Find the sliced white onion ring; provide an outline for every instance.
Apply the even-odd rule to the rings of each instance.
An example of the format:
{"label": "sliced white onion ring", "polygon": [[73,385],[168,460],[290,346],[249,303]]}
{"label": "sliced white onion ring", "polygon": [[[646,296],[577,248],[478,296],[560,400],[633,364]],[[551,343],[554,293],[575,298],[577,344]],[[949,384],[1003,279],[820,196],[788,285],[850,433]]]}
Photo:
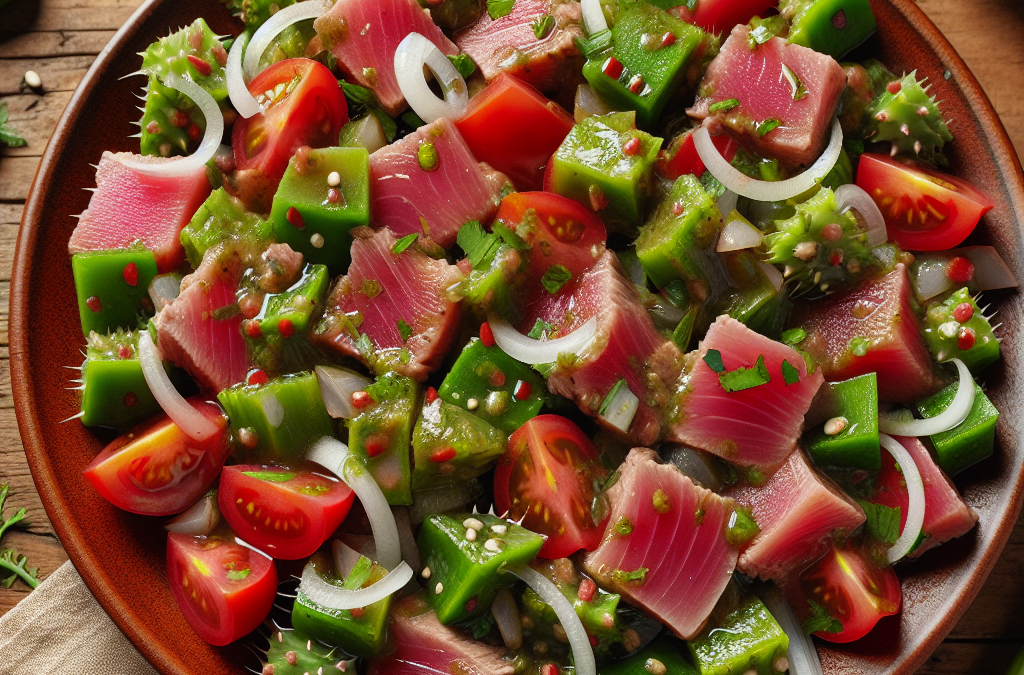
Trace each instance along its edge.
{"label": "sliced white onion ring", "polygon": [[888,236],[883,215],[877,205],[867,192],[855,184],[845,184],[836,189],[834,193],[841,214],[852,209],[863,219],[867,227],[867,245],[873,247],[886,243]]}
{"label": "sliced white onion ring", "polygon": [[258,73],[260,59],[273,41],[285,28],[300,21],[318,18],[329,10],[334,4],[328,0],[305,0],[281,9],[271,16],[254,34],[245,52],[243,63],[243,71],[247,81],[251,81]]}
{"label": "sliced white onion ring", "polygon": [[158,347],[154,345],[148,329],[142,329],[140,333],[138,350],[141,368],[147,383],[156,400],[167,415],[189,438],[200,443],[208,441],[220,432],[220,428],[204,415],[193,407],[175,388],[162,364],[162,355]]}
{"label": "sliced white onion ring", "polygon": [[975,272],[973,281],[981,291],[1008,288],[1018,288],[1018,283],[1013,273],[994,248],[990,246],[972,246],[954,250],[954,253],[964,256],[973,264]]}
{"label": "sliced white onion ring", "polygon": [[639,399],[631,390],[624,380],[620,380],[615,386],[615,390],[607,404],[603,406],[599,416],[601,420],[622,432],[627,433],[639,406]]}
{"label": "sliced white onion ring", "polygon": [[510,573],[522,580],[542,598],[555,612],[564,630],[572,651],[576,675],[596,675],[596,661],[592,647],[585,629],[575,610],[559,589],[545,576],[525,564],[508,566],[504,568],[506,572]]}
{"label": "sliced white onion ring", "polygon": [[249,118],[264,111],[263,107],[249,91],[243,71],[242,61],[245,50],[250,41],[249,32],[243,32],[235,40],[228,55],[226,66],[226,83],[230,101],[238,114],[243,118]]}
{"label": "sliced white onion ring", "polygon": [[603,101],[592,88],[589,84],[582,84],[578,86],[574,102],[574,119],[578,124],[588,117],[605,115],[613,111],[613,108]]}
{"label": "sliced white onion ring", "polygon": [[398,532],[402,557],[413,569],[418,569],[421,567],[419,549],[413,531],[408,507],[404,506],[392,506],[392,511],[395,519]]}
{"label": "sliced white onion ring", "polygon": [[723,216],[727,217],[737,208],[738,200],[738,195],[733,191],[726,189],[724,193],[719,197],[716,203]]}
{"label": "sliced white onion ring", "polygon": [[765,276],[772,284],[776,292],[780,291],[784,282],[784,278],[781,272],[773,265],[762,261],[758,261],[758,264],[762,272]]}
{"label": "sliced white onion ring", "polygon": [[925,495],[923,482],[916,464],[913,458],[903,445],[887,434],[879,433],[880,443],[892,456],[900,468],[906,484],[908,493],[907,517],[902,532],[897,540],[887,552],[888,563],[894,563],[910,553],[920,534],[924,519],[925,507]]}
{"label": "sliced white onion ring", "polygon": [[728,252],[755,248],[761,244],[763,236],[759,230],[742,218],[733,218],[726,223],[720,234],[716,248],[717,252]]}
{"label": "sliced white onion ring", "polygon": [[581,0],[581,5],[583,24],[587,35],[592,36],[603,31],[610,30],[601,5],[600,0]]}
{"label": "sliced white onion ring", "polygon": [[178,297],[180,293],[180,288],[182,277],[179,273],[171,273],[155,276],[148,287],[148,294],[154,305],[155,312],[158,313],[168,304]]}
{"label": "sliced white onion ring", "polygon": [[742,173],[725,160],[714,145],[706,127],[702,126],[693,133],[695,147],[701,159],[712,175],[728,189],[742,196],[759,201],[782,201],[799,195],[811,189],[825,177],[838,161],[842,149],[843,133],[838,120],[833,120],[830,143],[812,166],[797,176],[783,181],[764,181],[752,178]]}
{"label": "sliced white onion ring", "polygon": [[[762,593],[761,597],[770,613],[782,629],[789,639],[788,660],[788,667],[790,675],[824,675],[819,657],[810,635],[805,633],[800,622],[789,604],[778,589],[773,586]],[[786,671],[784,667],[778,671]]]}
{"label": "sliced white onion ring", "polygon": [[170,177],[188,175],[202,169],[215,155],[221,143],[225,128],[223,114],[216,100],[205,89],[188,79],[169,72],[162,79],[164,85],[180,92],[191,99],[204,115],[206,127],[202,141],[194,153],[189,156],[163,160],[139,155],[122,160],[122,164],[137,171],[151,175]]}
{"label": "sliced white onion ring", "polygon": [[326,468],[343,480],[356,493],[367,515],[375,541],[378,562],[387,569],[395,571],[402,561],[401,547],[397,525],[389,505],[378,484],[358,459],[352,455],[345,444],[331,437],[323,437],[312,446],[307,452],[306,458]]}
{"label": "sliced white onion ring", "polygon": [[519,649],[522,644],[522,627],[519,609],[509,589],[503,588],[495,597],[491,607],[491,611],[506,647],[513,650]]}
{"label": "sliced white onion ring", "polygon": [[[454,120],[462,116],[468,105],[468,89],[464,79],[445,54],[440,51],[430,40],[418,33],[410,33],[399,43],[394,56],[394,67],[396,79],[405,99],[420,118],[429,123],[444,117]],[[430,70],[442,89],[444,98],[440,99],[431,90],[424,76],[424,67]]]}
{"label": "sliced white onion ring", "polygon": [[946,274],[948,259],[944,257],[922,257],[918,257],[918,263],[914,277],[914,283],[915,291],[923,302],[927,301],[954,288],[954,284]]}
{"label": "sliced white onion ring", "polygon": [[207,535],[219,524],[221,517],[217,502],[217,490],[211,490],[194,505],[165,525],[166,530],[173,533],[197,536]]}
{"label": "sliced white onion ring", "polygon": [[507,354],[518,361],[533,365],[556,362],[560,353],[580,354],[595,340],[597,331],[597,319],[595,315],[573,332],[560,338],[545,340],[534,339],[523,335],[502,318],[492,318],[488,320],[495,342]]}
{"label": "sliced white onion ring", "polygon": [[358,410],[353,406],[351,397],[353,393],[363,390],[370,382],[369,378],[359,373],[347,369],[327,366],[316,366],[315,371],[323,400],[331,417],[335,418],[352,419],[358,414]]}
{"label": "sliced white onion ring", "polygon": [[413,577],[413,569],[403,561],[386,575],[369,586],[360,589],[346,590],[323,579],[316,571],[313,562],[307,563],[301,577],[299,588],[312,602],[334,610],[349,610],[369,606],[401,590]]}
{"label": "sliced white onion ring", "polygon": [[878,425],[880,431],[887,434],[901,436],[929,436],[949,430],[964,422],[972,410],[975,397],[975,387],[970,371],[962,361],[954,358],[950,360],[958,367],[959,382],[955,396],[949,405],[942,413],[928,419],[914,419],[904,414],[880,414]]}

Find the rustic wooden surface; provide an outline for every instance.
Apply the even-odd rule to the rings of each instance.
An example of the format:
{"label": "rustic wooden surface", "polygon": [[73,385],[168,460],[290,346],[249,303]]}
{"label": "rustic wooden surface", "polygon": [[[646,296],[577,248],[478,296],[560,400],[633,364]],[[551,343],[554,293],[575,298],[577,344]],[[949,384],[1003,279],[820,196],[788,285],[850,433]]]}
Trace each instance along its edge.
{"label": "rustic wooden surface", "polygon": [[[40,157],[59,116],[91,61],[142,0],[14,0],[0,12],[0,98],[8,102],[12,124],[28,139],[26,148],[0,150],[0,480],[13,486],[8,508],[27,507],[28,529],[9,533],[3,542],[26,554],[44,578],[68,558],[52,531],[33,485],[22,449],[11,399],[7,339],[9,289],[15,243],[23,206]],[[1024,4],[1019,0],[918,0],[920,6],[947,36],[981,82],[1022,158],[1024,153]],[[969,611],[921,671],[919,675],[957,675],[1004,672],[1024,641],[1024,519],[1020,520],[997,567]],[[8,590],[0,589],[0,614],[6,612],[29,592],[20,582]],[[44,94],[22,93],[19,86],[25,70],[34,70],[42,76]]]}

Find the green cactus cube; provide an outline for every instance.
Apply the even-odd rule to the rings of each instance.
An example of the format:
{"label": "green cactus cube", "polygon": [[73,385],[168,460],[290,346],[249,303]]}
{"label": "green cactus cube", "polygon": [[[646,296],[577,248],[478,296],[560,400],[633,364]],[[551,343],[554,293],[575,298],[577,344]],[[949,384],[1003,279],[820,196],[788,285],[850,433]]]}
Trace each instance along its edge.
{"label": "green cactus cube", "polygon": [[[994,451],[995,430],[999,415],[998,411],[978,385],[972,382],[975,389],[975,397],[972,409],[965,421],[952,429],[930,436],[938,465],[947,475],[952,476],[972,465],[992,455]],[[917,412],[924,418],[934,417],[944,411],[952,401],[958,388],[958,383],[953,383],[931,397],[916,404]]]}
{"label": "green cactus cube", "polygon": [[494,460],[505,452],[507,444],[507,435],[473,413],[451,404],[438,397],[431,401],[426,401],[416,422],[412,437],[413,457],[412,489],[417,491],[454,485],[483,474],[489,469]]}
{"label": "green cactus cube", "polygon": [[843,381],[824,384],[831,389],[836,401],[835,415],[827,423],[808,432],[804,441],[808,453],[814,462],[818,465],[878,471],[881,467],[881,460],[878,424],[878,401],[877,378],[876,373],[870,373]]}
{"label": "green cactus cube", "polygon": [[83,336],[88,337],[91,332],[106,334],[120,329],[131,330],[138,326],[140,313],[147,307],[152,310],[152,304],[148,296],[148,286],[157,273],[157,266],[152,252],[140,246],[135,248],[76,253],[72,257],[72,266]]}
{"label": "green cactus cube", "polygon": [[159,412],[160,408],[150,390],[143,374],[137,351],[139,333],[130,331],[118,331],[108,335],[90,334],[87,341],[86,358],[82,366],[81,388],[82,392],[81,417],[82,424],[86,426],[101,426],[126,429]]}
{"label": "green cactus cube", "polygon": [[784,0],[780,5],[780,11],[786,19],[791,21],[788,41],[831,56],[838,60],[869,37],[876,29],[876,22],[868,0]]}
{"label": "green cactus cube", "polygon": [[759,598],[751,597],[737,609],[730,613],[721,621],[721,625],[706,628],[701,635],[686,644],[701,675],[742,675],[749,672],[766,673],[780,672],[787,669],[775,667],[786,661],[789,639]]}
{"label": "green cactus cube", "polygon": [[388,372],[366,387],[370,401],[360,413],[348,422],[350,451],[361,459],[378,484],[390,504],[397,505],[412,505],[410,446],[414,419],[418,410],[419,384],[413,379],[394,372]]}
{"label": "green cactus cube", "polygon": [[958,357],[976,375],[1000,358],[1000,345],[989,322],[966,287],[956,291],[944,300],[931,303],[927,309],[924,330],[925,341],[934,358],[940,363]]}
{"label": "green cactus cube", "polygon": [[231,196],[222,188],[215,189],[199,208],[180,234],[180,239],[191,267],[198,268],[206,251],[219,243],[231,240],[239,240],[244,244],[253,248],[262,248],[273,240],[273,228],[269,222],[247,210],[241,201]]}

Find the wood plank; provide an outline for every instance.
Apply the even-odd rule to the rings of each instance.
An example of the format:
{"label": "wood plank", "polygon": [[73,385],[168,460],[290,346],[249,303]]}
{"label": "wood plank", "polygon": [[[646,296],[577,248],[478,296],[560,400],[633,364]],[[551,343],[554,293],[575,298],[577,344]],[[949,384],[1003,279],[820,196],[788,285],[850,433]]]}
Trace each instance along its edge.
{"label": "wood plank", "polygon": [[40,157],[30,157],[8,156],[0,153],[0,175],[4,176],[0,184],[0,201],[19,202],[24,202],[27,198],[30,187],[40,160]]}
{"label": "wood plank", "polygon": [[[3,545],[14,549],[20,554],[28,557],[28,567],[37,568],[37,574],[40,579],[44,579],[54,571],[68,559],[67,555],[56,538],[50,535],[33,534],[16,530],[10,530],[4,536]],[[30,588],[19,579],[10,589],[4,589],[0,596],[0,615],[12,608],[18,601],[28,595]]]}
{"label": "wood plank", "polygon": [[[1010,543],[1004,550],[993,571],[976,598],[962,618],[950,633],[949,638],[963,640],[1024,638],[1020,631],[1021,601],[1024,596],[1024,576],[1020,575],[1024,567],[1024,543]],[[1024,520],[1020,520],[1015,529],[1015,535],[1024,537]]]}
{"label": "wood plank", "polygon": [[20,87],[25,71],[32,70],[40,75],[43,90],[49,92],[74,90],[95,58],[93,55],[75,55],[71,56],[41,57],[10,59],[3,60],[3,67],[0,71],[0,96],[8,96],[21,93]]}
{"label": "wood plank", "polygon": [[114,30],[59,30],[55,31],[34,31],[14,35],[0,32],[0,59],[81,55],[93,56],[99,53],[114,34]]}
{"label": "wood plank", "polygon": [[15,416],[12,409],[0,410],[0,439],[3,449],[0,453],[0,482],[10,484],[9,508],[27,508],[26,529],[35,534],[53,534],[53,529],[47,517],[35,487],[22,446]]}
{"label": "wood plank", "polygon": [[25,31],[49,31],[116,30],[125,22],[136,8],[141,4],[141,0],[44,0],[40,2],[33,0],[16,0],[5,8],[3,32],[19,33]]}
{"label": "wood plank", "polygon": [[945,642],[940,645],[922,668],[917,671],[917,675],[959,675],[985,673],[993,675],[999,675],[1006,672],[1023,643],[1019,641],[987,641],[978,643],[966,642]]}
{"label": "wood plank", "polygon": [[60,117],[72,95],[72,91],[52,91],[41,95],[29,94],[8,96],[3,99],[8,104],[9,124],[27,141],[27,145],[19,148],[9,148],[4,151],[6,156],[22,156],[41,157]]}

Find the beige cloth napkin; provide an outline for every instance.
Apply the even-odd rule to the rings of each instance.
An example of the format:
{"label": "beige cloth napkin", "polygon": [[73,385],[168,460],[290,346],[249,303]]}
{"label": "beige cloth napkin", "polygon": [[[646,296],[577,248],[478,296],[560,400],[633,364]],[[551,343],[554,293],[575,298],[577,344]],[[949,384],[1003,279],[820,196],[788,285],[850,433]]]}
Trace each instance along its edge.
{"label": "beige cloth napkin", "polygon": [[119,630],[95,599],[71,563],[66,562],[39,585],[40,586],[0,619],[0,675],[37,675],[41,673],[64,673],[110,675],[158,675],[156,671]]}

